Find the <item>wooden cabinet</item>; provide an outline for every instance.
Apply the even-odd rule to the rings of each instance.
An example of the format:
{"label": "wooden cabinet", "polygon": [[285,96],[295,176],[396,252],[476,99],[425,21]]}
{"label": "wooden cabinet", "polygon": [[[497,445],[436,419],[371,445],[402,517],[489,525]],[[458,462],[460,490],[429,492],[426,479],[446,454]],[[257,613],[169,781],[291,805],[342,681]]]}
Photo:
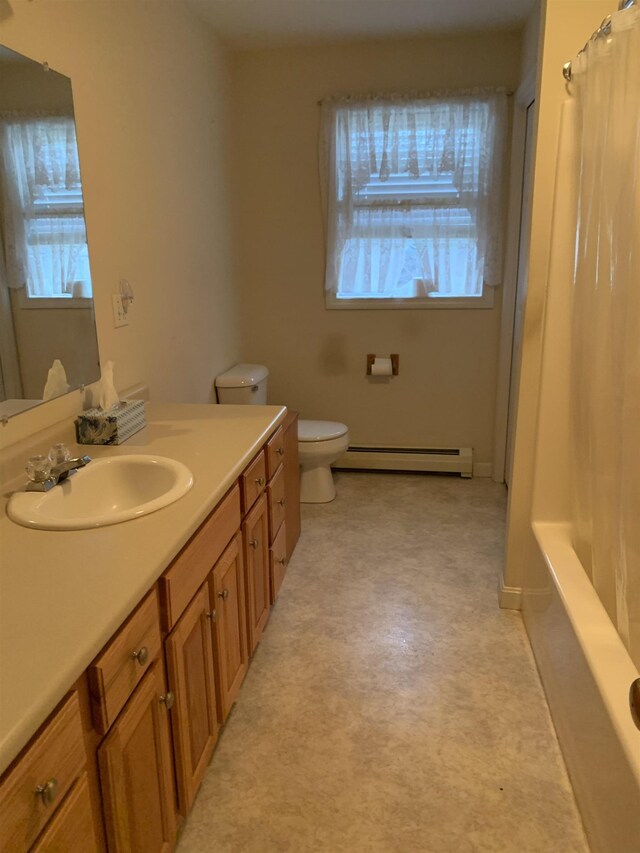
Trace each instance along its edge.
{"label": "wooden cabinet", "polygon": [[290,560],[300,535],[301,527],[298,446],[298,413],[288,411],[283,426],[284,472],[285,521],[286,525],[286,562]]}
{"label": "wooden cabinet", "polygon": [[94,822],[87,774],[83,773],[75,784],[38,840],[31,850],[31,853],[69,853],[74,850],[80,853],[99,853],[102,849],[98,842],[98,836]]}
{"label": "wooden cabinet", "polygon": [[73,691],[47,722],[22,755],[4,777],[0,787],[0,850],[25,852],[34,842],[47,823],[52,819],[66,794],[81,775],[86,765],[87,759],[84,743],[80,707],[77,692]]}
{"label": "wooden cabinet", "polygon": [[297,416],[289,412],[283,424],[275,431],[175,559],[80,678],[67,697],[0,779],[0,850],[18,853],[103,853],[105,833],[109,853],[168,853],[175,845],[177,810],[185,818],[190,810],[216,744],[220,727],[227,719],[247,671],[249,659],[264,631],[300,529],[297,448]]}
{"label": "wooden cabinet", "polygon": [[145,598],[88,669],[89,687],[92,698],[92,709],[96,730],[102,734],[106,733],[132,692],[151,664],[160,655],[161,643],[157,592],[153,589]]}
{"label": "wooden cabinet", "polygon": [[286,523],[283,523],[277,535],[270,548],[270,592],[272,605],[276,601],[278,593],[282,585],[286,571],[287,562],[286,549],[287,544],[286,535]]}
{"label": "wooden cabinet", "polygon": [[109,849],[110,853],[166,853],[173,849],[175,838],[175,805],[167,704],[170,704],[166,691],[162,662],[158,660],[150,667],[102,743],[98,751],[104,815]]}
{"label": "wooden cabinet", "polygon": [[285,519],[286,509],[285,486],[285,466],[281,465],[276,472],[270,481],[267,490],[269,514],[269,539],[272,543]]}
{"label": "wooden cabinet", "polygon": [[135,850],[141,853],[155,853],[172,850],[175,839],[175,799],[168,714],[174,698],[166,689],[161,651],[158,597],[155,587],[144,599],[88,669],[95,729],[101,733],[107,732],[97,751],[105,826],[109,852],[116,853]]}
{"label": "wooden cabinet", "polygon": [[282,463],[285,452],[284,443],[284,426],[279,426],[278,428],[268,440],[265,447],[266,455],[266,466],[267,480],[271,480],[278,468]]}
{"label": "wooden cabinet", "polygon": [[265,454],[262,449],[244,471],[240,478],[240,483],[242,499],[242,513],[246,514],[259,496],[264,490],[267,481],[266,472],[266,463]]}
{"label": "wooden cabinet", "polygon": [[269,545],[268,536],[267,501],[263,494],[243,521],[243,538],[245,562],[246,597],[247,601],[248,655],[252,655],[259,642],[269,617],[270,609]]}
{"label": "wooden cabinet", "polygon": [[267,489],[269,514],[270,599],[274,604],[283,582],[287,566],[300,534],[300,522],[297,413],[288,412],[283,424],[274,434],[267,444],[267,471],[269,478]]}
{"label": "wooden cabinet", "polygon": [[188,814],[216,744],[219,728],[214,677],[212,625],[214,614],[210,605],[209,588],[205,582],[165,642],[168,682],[175,699],[171,715],[179,811],[184,817]]}
{"label": "wooden cabinet", "polygon": [[247,635],[246,624],[246,605],[244,585],[244,572],[241,537],[238,533],[217,563],[209,578],[211,605],[216,614],[214,625],[214,656],[219,715],[221,722],[225,721],[238,693],[248,667]]}
{"label": "wooden cabinet", "polygon": [[237,483],[229,491],[160,578],[158,584],[163,627],[167,632],[173,627],[211,571],[214,565],[238,530],[241,522],[240,491]]}

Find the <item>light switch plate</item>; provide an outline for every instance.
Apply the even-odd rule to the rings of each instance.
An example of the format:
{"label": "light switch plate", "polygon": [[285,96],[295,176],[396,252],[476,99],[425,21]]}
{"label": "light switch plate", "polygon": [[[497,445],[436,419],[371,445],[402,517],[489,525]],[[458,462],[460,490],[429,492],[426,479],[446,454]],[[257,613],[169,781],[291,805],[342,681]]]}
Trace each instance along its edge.
{"label": "light switch plate", "polygon": [[113,307],[114,325],[116,328],[128,325],[128,318],[123,306],[122,297],[114,294],[112,297],[113,303]]}

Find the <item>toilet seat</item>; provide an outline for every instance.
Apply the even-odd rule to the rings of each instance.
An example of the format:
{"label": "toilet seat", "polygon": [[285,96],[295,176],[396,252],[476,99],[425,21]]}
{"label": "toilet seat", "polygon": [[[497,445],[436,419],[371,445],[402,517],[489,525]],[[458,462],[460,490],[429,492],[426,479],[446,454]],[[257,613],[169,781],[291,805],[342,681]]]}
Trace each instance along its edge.
{"label": "toilet seat", "polygon": [[327,441],[341,437],[347,433],[348,427],[344,424],[338,422],[314,420],[299,420],[298,425],[298,438],[299,442],[318,442]]}

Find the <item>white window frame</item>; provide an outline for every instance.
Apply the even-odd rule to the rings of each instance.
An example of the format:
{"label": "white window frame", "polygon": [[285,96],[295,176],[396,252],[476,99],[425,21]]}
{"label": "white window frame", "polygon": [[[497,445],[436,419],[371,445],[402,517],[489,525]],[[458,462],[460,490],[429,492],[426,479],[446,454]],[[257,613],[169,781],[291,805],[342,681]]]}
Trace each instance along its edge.
{"label": "white window frame", "polygon": [[[372,298],[367,296],[340,296],[333,290],[325,286],[325,304],[327,309],[348,310],[413,310],[418,309],[441,310],[464,309],[493,309],[496,285],[483,282],[481,293],[476,296],[452,294],[433,293],[423,296],[397,298],[382,296]],[[325,135],[324,171],[323,178],[327,178],[327,169],[336,168],[335,162],[337,155],[326,151],[327,139]],[[457,191],[449,192],[448,187],[443,184],[435,188],[434,197],[440,196],[457,195]],[[409,198],[408,191],[401,186],[398,186],[397,203],[401,203],[404,196]],[[396,185],[401,185],[404,181],[396,176]],[[375,190],[375,184],[371,196],[381,196]],[[326,196],[324,200],[325,214],[328,206]],[[390,203],[396,203],[395,197]],[[330,225],[326,231],[331,232]],[[393,198],[389,192],[389,199]]]}
{"label": "white window frame", "polygon": [[[83,279],[89,286],[91,294],[87,296],[75,296],[70,293],[50,293],[42,296],[31,292],[28,278],[19,287],[15,286],[9,289],[17,291],[17,301],[20,309],[88,309],[93,308],[93,284],[88,256],[88,244],[85,221],[84,230],[84,245],[87,255],[87,278]],[[85,220],[83,192],[81,185],[78,189],[68,190],[51,190],[44,199],[37,199],[31,220],[61,218],[68,216]],[[9,120],[18,123],[36,122],[41,117],[26,115],[11,115]],[[71,122],[75,134],[75,123],[73,117],[52,115],[45,117]],[[29,251],[23,244],[21,255]],[[25,270],[29,269],[28,262],[24,259]],[[5,180],[12,180],[8,176]]]}

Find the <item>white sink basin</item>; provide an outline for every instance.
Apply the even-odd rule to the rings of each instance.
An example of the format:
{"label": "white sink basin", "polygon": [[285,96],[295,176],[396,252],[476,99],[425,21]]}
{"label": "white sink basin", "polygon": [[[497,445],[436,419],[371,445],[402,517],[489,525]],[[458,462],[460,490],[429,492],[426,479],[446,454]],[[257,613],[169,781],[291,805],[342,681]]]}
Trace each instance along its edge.
{"label": "white sink basin", "polygon": [[24,526],[52,530],[71,530],[111,525],[149,514],[178,500],[192,487],[193,477],[188,468],[180,462],[165,457],[150,455],[128,455],[109,457],[95,460],[47,492],[15,492],[9,500],[7,511],[12,520]]}

